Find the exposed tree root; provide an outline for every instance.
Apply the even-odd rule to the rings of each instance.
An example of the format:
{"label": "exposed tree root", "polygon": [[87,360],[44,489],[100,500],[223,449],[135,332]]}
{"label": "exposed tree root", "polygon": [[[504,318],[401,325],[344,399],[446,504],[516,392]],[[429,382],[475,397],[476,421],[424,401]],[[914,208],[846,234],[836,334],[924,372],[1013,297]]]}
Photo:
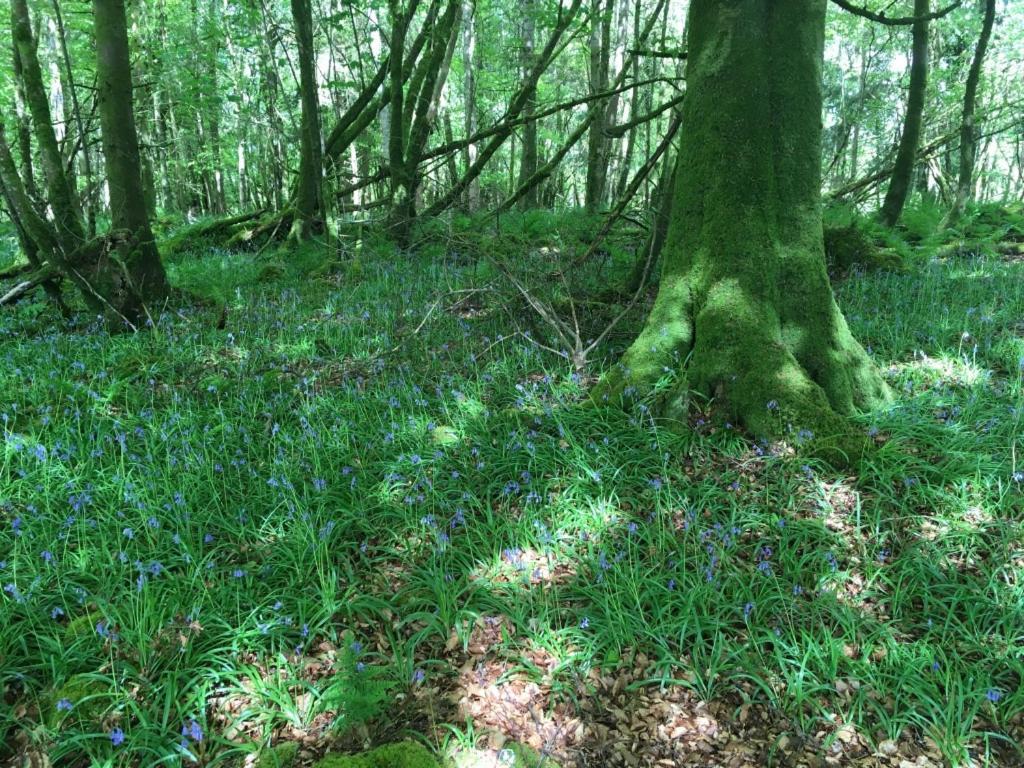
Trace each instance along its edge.
{"label": "exposed tree root", "polygon": [[142,298],[141,286],[134,285],[125,266],[138,244],[130,232],[118,230],[86,242],[69,256],[44,261],[36,271],[16,285],[0,298],[0,306],[14,304],[40,285],[44,286],[64,276],[78,287],[90,309],[105,317],[111,330],[137,330],[140,324],[152,321],[152,317]]}
{"label": "exposed tree root", "polygon": [[281,211],[269,213],[251,225],[241,227],[230,237],[229,246],[262,247],[274,242],[290,239],[300,241],[308,235],[322,233],[325,229],[324,221],[317,219],[303,225],[294,208],[290,207]]}

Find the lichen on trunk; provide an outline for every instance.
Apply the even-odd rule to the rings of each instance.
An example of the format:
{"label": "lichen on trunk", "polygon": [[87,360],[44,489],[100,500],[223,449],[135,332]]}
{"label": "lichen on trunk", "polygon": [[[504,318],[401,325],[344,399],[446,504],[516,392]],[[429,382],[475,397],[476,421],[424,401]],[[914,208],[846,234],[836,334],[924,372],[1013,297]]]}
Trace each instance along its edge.
{"label": "lichen on trunk", "polygon": [[845,462],[865,444],[845,417],[888,400],[890,393],[866,352],[851,334],[831,290],[823,254],[820,187],[821,85],[826,0],[694,0],[689,10],[687,90],[674,203],[658,296],[648,321],[636,341],[591,393],[598,403],[646,396],[669,374],[679,374],[672,389],[658,397],[662,416],[679,419],[691,391],[710,397],[723,412],[760,436],[800,435],[819,455]]}

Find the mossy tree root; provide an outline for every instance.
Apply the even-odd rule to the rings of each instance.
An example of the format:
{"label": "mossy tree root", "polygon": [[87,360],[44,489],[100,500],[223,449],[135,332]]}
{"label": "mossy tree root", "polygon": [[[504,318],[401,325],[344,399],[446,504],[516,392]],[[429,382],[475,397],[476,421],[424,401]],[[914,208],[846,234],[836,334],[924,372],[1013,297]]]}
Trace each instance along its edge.
{"label": "mossy tree root", "polygon": [[[805,450],[838,465],[855,463],[870,444],[866,437],[855,429],[848,417],[860,411],[872,410],[891,401],[891,393],[865,350],[852,336],[830,295],[827,315],[815,317],[797,297],[775,306],[742,287],[737,279],[722,279],[695,290],[692,279],[676,279],[668,291],[664,285],[646,328],[615,367],[598,384],[590,395],[597,404],[628,403],[654,395],[654,414],[671,423],[682,424],[692,393],[711,400],[722,417],[743,425],[757,437],[784,438],[801,444]],[[658,386],[667,379],[673,381],[670,387]]]}

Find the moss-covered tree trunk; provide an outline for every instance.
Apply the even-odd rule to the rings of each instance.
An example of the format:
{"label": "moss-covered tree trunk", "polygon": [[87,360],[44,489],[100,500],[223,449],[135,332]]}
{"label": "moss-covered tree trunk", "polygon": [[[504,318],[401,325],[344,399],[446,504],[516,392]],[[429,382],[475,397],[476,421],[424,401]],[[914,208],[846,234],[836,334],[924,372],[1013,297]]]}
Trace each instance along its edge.
{"label": "moss-covered tree trunk", "polygon": [[687,88],[674,201],[658,297],[644,329],[616,367],[598,385],[593,394],[598,403],[636,398],[652,391],[668,372],[679,374],[673,389],[659,402],[663,416],[679,419],[691,390],[709,396],[728,418],[737,419],[757,435],[799,434],[816,443],[816,450],[837,459],[864,446],[844,416],[887,400],[888,390],[869,357],[852,335],[833,297],[823,255],[820,184],[822,71],[826,0],[694,0],[689,10]]}
{"label": "moss-covered tree trunk", "polygon": [[322,178],[323,174],[323,157],[318,98],[318,85],[316,79],[314,42],[312,16],[309,0],[291,0],[291,7],[294,26],[298,43],[300,84],[301,117],[300,163],[295,198],[295,213],[291,233],[292,237],[301,240],[311,234],[314,224],[323,214]]}
{"label": "moss-covered tree trunk", "polygon": [[[929,20],[923,20],[912,24],[912,50],[910,68],[910,80],[906,115],[889,186],[879,214],[880,219],[888,226],[893,226],[899,221],[910,189],[922,127],[928,72],[928,54]],[[914,0],[914,18],[927,16],[930,10],[930,0]]]}
{"label": "moss-covered tree trunk", "polygon": [[113,228],[127,231],[131,237],[118,248],[116,269],[104,269],[106,280],[111,282],[101,290],[115,312],[134,324],[144,317],[146,304],[157,302],[167,295],[169,287],[149,221],[143,182],[138,139],[133,112],[132,82],[124,0],[93,0],[93,6],[97,64],[98,106]]}

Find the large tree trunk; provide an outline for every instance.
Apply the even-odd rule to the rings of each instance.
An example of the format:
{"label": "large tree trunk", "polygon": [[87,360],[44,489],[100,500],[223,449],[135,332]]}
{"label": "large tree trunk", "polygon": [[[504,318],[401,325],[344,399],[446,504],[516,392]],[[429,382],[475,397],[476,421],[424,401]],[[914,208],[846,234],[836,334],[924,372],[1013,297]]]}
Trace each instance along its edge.
{"label": "large tree trunk", "polygon": [[[910,80],[907,109],[895,163],[889,186],[879,216],[886,225],[893,226],[898,222],[903,210],[910,188],[922,125],[928,73],[928,54],[929,20],[915,22],[912,27],[912,51],[910,69]],[[914,18],[926,16],[930,9],[930,0],[914,0]]]}
{"label": "large tree trunk", "polygon": [[120,275],[113,275],[114,282],[110,293],[104,292],[113,309],[126,320],[135,324],[145,316],[146,304],[158,301],[168,294],[169,288],[149,222],[143,185],[138,140],[133,112],[132,82],[124,0],[93,0],[100,121],[113,228],[130,232],[130,240],[119,248]]}
{"label": "large tree trunk", "polygon": [[311,234],[315,221],[323,215],[323,159],[315,62],[315,54],[312,15],[309,0],[291,0],[292,16],[298,44],[301,108],[301,121],[300,160],[295,199],[295,214],[291,234],[293,238],[301,240]]}
{"label": "large tree trunk", "polygon": [[977,92],[984,60],[994,23],[996,7],[996,0],[985,0],[984,13],[982,27],[966,82],[960,133],[960,145],[957,190],[953,204],[946,218],[945,226],[950,226],[958,220],[967,202],[973,199],[974,177],[974,167],[976,159],[978,130],[975,121],[975,109]]}
{"label": "large tree trunk", "polygon": [[820,184],[822,72],[826,0],[694,0],[689,9],[687,85],[677,183],[658,296],[645,328],[617,366],[598,385],[593,395],[597,403],[651,393],[668,370],[680,373],[676,385],[659,403],[660,413],[671,419],[683,419],[689,391],[711,397],[728,418],[737,419],[756,435],[798,435],[826,457],[841,461],[866,445],[843,416],[885,401],[889,392],[868,355],[851,334],[831,292],[823,253]]}

